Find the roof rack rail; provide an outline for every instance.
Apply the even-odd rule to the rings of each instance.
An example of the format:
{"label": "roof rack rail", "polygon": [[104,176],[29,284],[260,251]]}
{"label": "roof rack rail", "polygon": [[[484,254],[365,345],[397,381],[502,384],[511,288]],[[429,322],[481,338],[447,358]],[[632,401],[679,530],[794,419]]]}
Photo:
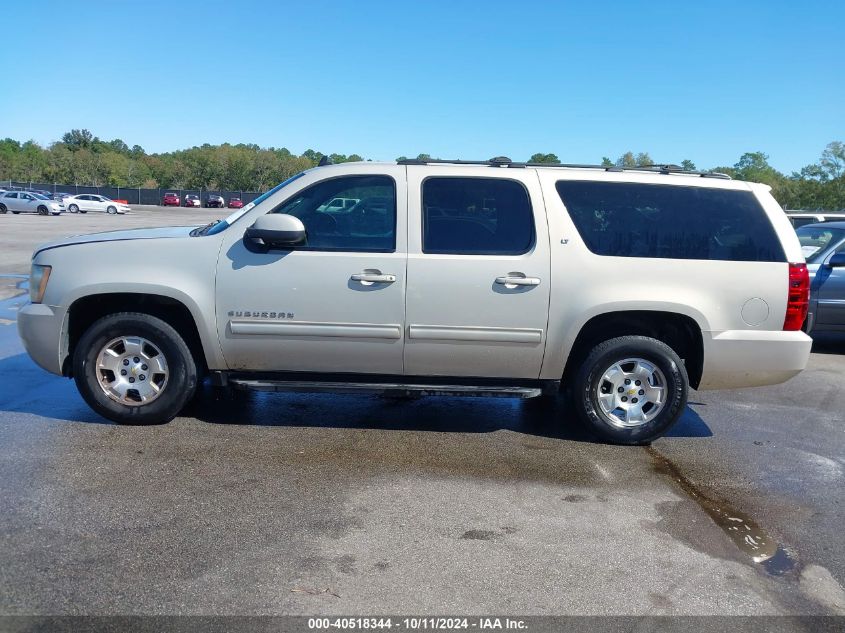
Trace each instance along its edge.
{"label": "roof rack rail", "polygon": [[494,167],[521,168],[532,167],[582,169],[598,169],[610,172],[638,171],[650,173],[691,175],[695,176],[730,180],[732,178],[727,174],[718,172],[687,170],[680,166],[672,164],[655,164],[635,166],[623,166],[611,165],[552,163],[526,162],[515,162],[504,155],[487,160],[407,159],[396,161],[401,165],[453,164],[458,165],[480,165]]}

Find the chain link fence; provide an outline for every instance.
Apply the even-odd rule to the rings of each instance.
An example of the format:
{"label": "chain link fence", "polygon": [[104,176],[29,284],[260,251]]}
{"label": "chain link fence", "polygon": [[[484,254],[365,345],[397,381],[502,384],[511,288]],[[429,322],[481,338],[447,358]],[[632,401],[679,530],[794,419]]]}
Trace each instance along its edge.
{"label": "chain link fence", "polygon": [[3,180],[0,184],[0,188],[14,190],[41,190],[53,193],[64,193],[72,195],[83,194],[97,194],[116,200],[125,200],[128,205],[161,205],[164,194],[168,192],[176,193],[184,205],[185,195],[193,194],[199,196],[203,207],[207,206],[209,195],[221,195],[227,205],[231,198],[240,198],[245,205],[259,196],[260,192],[225,190],[207,190],[168,188],[159,188],[155,189],[147,188],[102,187],[79,185],[69,185],[53,183],[26,182]]}

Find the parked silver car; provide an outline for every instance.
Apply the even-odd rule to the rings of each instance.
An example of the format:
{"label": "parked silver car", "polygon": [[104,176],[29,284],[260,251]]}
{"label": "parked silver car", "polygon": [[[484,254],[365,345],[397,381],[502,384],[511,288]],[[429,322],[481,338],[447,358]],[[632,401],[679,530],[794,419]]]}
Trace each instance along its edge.
{"label": "parked silver car", "polygon": [[37,213],[41,215],[58,215],[65,211],[65,205],[61,202],[55,201],[48,197],[37,193],[12,191],[0,194],[0,214],[4,214],[8,211],[14,214],[25,213]]}
{"label": "parked silver car", "polygon": [[811,278],[811,291],[810,304],[805,329],[810,334],[824,331],[845,332],[845,221],[813,224],[803,226],[796,230],[804,253]]}

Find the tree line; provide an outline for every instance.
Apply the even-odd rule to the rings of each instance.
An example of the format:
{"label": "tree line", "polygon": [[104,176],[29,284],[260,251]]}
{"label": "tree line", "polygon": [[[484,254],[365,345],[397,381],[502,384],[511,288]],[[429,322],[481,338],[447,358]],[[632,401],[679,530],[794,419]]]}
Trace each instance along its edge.
{"label": "tree line", "polygon": [[[85,129],[75,129],[63,135],[61,140],[44,147],[32,141],[21,142],[10,138],[0,140],[0,179],[16,181],[96,186],[259,191],[263,191],[301,171],[315,166],[326,155],[310,148],[297,156],[286,148],[262,147],[255,144],[209,144],[165,153],[148,153],[139,145],[130,146],[121,139],[102,140]],[[781,173],[769,164],[767,155],[762,152],[745,152],[733,166],[719,166],[702,170],[726,173],[734,178],[769,184],[780,205],[790,209],[845,209],[845,142],[835,141],[828,144],[816,162],[790,174]],[[603,156],[601,165],[629,167],[652,165],[656,162],[647,152],[627,152],[615,160]],[[554,164],[562,162],[554,153],[537,153],[528,158],[530,162]],[[335,163],[364,160],[361,155],[326,154]],[[697,165],[685,158],[679,166],[695,171]],[[420,154],[415,158],[423,160],[432,158],[427,154]]]}

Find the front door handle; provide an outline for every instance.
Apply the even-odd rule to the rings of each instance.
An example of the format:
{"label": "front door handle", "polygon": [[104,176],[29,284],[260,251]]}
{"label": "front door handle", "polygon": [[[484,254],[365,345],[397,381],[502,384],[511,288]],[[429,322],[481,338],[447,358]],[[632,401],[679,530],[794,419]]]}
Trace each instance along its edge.
{"label": "front door handle", "polygon": [[381,283],[394,283],[396,280],[396,275],[388,274],[364,272],[364,273],[353,274],[350,278],[354,281],[358,281],[364,284]]}
{"label": "front door handle", "polygon": [[507,286],[536,286],[540,284],[540,278],[534,277],[527,277],[520,273],[510,273],[507,275],[498,277],[494,280],[497,284],[501,284]]}

